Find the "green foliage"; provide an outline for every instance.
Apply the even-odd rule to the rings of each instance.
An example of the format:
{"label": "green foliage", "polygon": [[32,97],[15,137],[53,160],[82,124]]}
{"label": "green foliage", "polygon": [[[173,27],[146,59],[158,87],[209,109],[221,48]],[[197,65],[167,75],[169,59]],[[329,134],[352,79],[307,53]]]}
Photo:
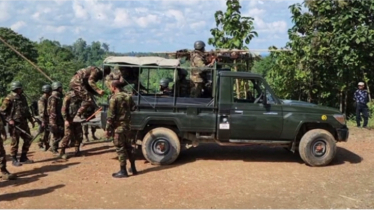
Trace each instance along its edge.
{"label": "green foliage", "polygon": [[210,30],[213,37],[208,39],[208,43],[218,48],[231,49],[249,49],[244,45],[246,44],[248,45],[253,38],[258,36],[257,32],[253,31],[254,28],[253,23],[254,18],[250,17],[242,17],[240,11],[241,7],[239,1],[240,0],[227,0],[226,2],[227,8],[226,12],[218,11],[215,14],[216,27]]}
{"label": "green foliage", "polygon": [[[18,55],[7,46],[0,41],[0,73],[1,77],[0,86],[0,96],[3,96],[7,94],[7,89],[9,84],[20,71],[28,71],[28,75],[34,73],[34,71],[30,69],[32,68],[27,61],[26,61]],[[38,55],[36,48],[36,44],[32,42],[28,39],[17,33],[8,28],[0,27],[0,34],[1,38],[5,40],[8,44],[12,45],[15,49],[23,53],[23,55],[31,61],[36,62]]]}
{"label": "green foliage", "polygon": [[[281,98],[287,98],[305,100],[323,105],[335,107],[348,114],[353,111],[352,103],[353,95],[357,82],[374,76],[374,72],[369,70],[374,66],[374,61],[371,56],[374,45],[374,30],[372,16],[374,5],[374,1],[359,1],[337,0],[315,1],[307,0],[300,4],[295,4],[290,6],[294,25],[289,31],[289,37],[290,41],[286,44],[286,48],[292,49],[292,52],[272,52],[271,55],[275,61],[275,65],[270,70],[267,75],[271,84]],[[306,13],[302,11],[306,9]]]}
{"label": "green foliage", "polygon": [[267,57],[264,57],[259,60],[255,60],[254,64],[251,70],[251,72],[260,74],[265,77],[270,69],[275,65],[275,60],[274,58],[270,56],[265,56]]}

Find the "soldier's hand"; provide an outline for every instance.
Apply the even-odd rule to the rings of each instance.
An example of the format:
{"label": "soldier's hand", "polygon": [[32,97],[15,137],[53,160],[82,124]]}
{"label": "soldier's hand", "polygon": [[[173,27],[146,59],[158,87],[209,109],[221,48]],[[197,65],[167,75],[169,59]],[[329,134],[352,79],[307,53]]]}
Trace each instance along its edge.
{"label": "soldier's hand", "polygon": [[7,134],[5,130],[5,128],[1,134],[3,135],[4,140],[8,139],[7,138]]}
{"label": "soldier's hand", "polygon": [[70,125],[69,121],[65,121],[65,126],[69,126]]}
{"label": "soldier's hand", "polygon": [[10,120],[9,123],[10,125],[14,125],[14,121],[12,120]]}
{"label": "soldier's hand", "polygon": [[100,96],[104,95],[104,91],[103,90],[99,90],[98,93]]}

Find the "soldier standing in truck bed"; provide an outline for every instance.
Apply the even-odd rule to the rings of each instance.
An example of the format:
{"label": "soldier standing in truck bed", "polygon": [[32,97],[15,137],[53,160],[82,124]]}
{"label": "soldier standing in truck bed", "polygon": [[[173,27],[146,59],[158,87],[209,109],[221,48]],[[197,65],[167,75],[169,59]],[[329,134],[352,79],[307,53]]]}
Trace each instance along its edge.
{"label": "soldier standing in truck bed", "polygon": [[203,83],[204,81],[201,74],[203,69],[200,68],[203,67],[208,67],[212,66],[216,59],[212,59],[211,63],[208,63],[204,54],[205,50],[205,43],[202,41],[196,41],[194,44],[194,48],[195,50],[191,52],[190,61],[191,59],[191,67],[197,67],[196,69],[192,68],[190,77],[192,82],[194,83],[194,85],[191,90],[191,97],[196,98],[202,97],[201,96],[204,84]]}
{"label": "soldier standing in truck bed", "polygon": [[[12,138],[10,155],[12,156],[12,164],[15,166],[21,166],[23,162],[26,164],[33,163],[33,161],[27,158],[27,153],[31,145],[31,141],[32,139],[27,121],[28,119],[32,125],[33,129],[35,125],[31,115],[26,98],[23,94],[22,84],[17,81],[11,83],[11,93],[4,99],[1,107],[0,112],[8,123],[9,127],[9,132]],[[20,158],[18,162],[17,156],[19,144],[19,140],[20,136],[24,142],[22,148],[22,152]],[[26,134],[21,131],[20,129],[26,132]]]}
{"label": "soldier standing in truck bed", "polygon": [[[191,80],[187,80],[186,78],[188,74],[187,70],[178,68],[178,79],[176,83],[177,87],[176,88],[176,93],[177,91],[176,97],[188,97],[190,96],[191,86]],[[174,91],[174,86],[173,84],[171,92],[172,91]]]}
{"label": "soldier standing in truck bed", "polygon": [[106,66],[103,70],[97,67],[93,66],[89,66],[89,67],[78,70],[71,80],[69,85],[70,89],[74,91],[76,96],[80,98],[83,102],[77,112],[77,117],[73,120],[77,122],[82,122],[82,115],[86,110],[89,106],[93,105],[93,101],[92,97],[94,93],[102,96],[105,92],[97,87],[96,82],[97,82],[110,73],[110,67]]}
{"label": "soldier standing in truck bed", "polygon": [[44,85],[43,87],[42,85],[42,90],[43,94],[38,101],[38,108],[39,116],[41,123],[40,132],[44,132],[42,137],[41,137],[38,145],[40,149],[46,151],[50,148],[49,139],[50,134],[49,127],[49,118],[47,110],[47,103],[52,91],[52,89],[50,85]]}

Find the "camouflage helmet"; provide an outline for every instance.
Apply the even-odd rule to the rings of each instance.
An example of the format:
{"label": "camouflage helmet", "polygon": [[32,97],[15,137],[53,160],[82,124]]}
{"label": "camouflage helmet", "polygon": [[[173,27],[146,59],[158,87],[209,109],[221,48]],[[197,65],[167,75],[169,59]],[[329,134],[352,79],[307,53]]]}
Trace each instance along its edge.
{"label": "camouflage helmet", "polygon": [[46,85],[42,86],[42,92],[44,93],[48,93],[52,91],[52,89],[50,85]]}
{"label": "camouflage helmet", "polygon": [[62,83],[60,82],[53,82],[51,86],[52,88],[52,90],[57,90],[58,88],[62,88]]}
{"label": "camouflage helmet", "polygon": [[188,74],[187,70],[179,68],[178,71],[179,75],[182,76],[187,76]]}
{"label": "camouflage helmet", "polygon": [[160,80],[160,86],[167,87],[168,87],[169,83],[169,80],[164,78]]}
{"label": "camouflage helmet", "polygon": [[201,50],[205,48],[205,43],[203,41],[199,40],[200,41],[196,41],[194,44],[194,49],[197,50]]}
{"label": "camouflage helmet", "polygon": [[17,89],[22,89],[22,85],[19,81],[15,81],[13,82],[12,82],[10,86],[12,91],[16,90]]}

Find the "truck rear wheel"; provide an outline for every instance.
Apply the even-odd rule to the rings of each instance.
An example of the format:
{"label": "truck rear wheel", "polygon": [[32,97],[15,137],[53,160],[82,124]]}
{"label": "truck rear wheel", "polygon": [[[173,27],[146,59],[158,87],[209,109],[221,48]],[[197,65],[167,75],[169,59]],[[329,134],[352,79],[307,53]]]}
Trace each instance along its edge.
{"label": "truck rear wheel", "polygon": [[158,165],[167,165],[173,163],[178,157],[180,153],[181,148],[179,139],[175,132],[167,128],[159,127],[161,128],[156,128],[151,130],[147,133],[143,139],[142,144],[142,152],[144,156],[151,164]]}
{"label": "truck rear wheel", "polygon": [[305,133],[301,139],[299,145],[299,150],[300,156],[305,163],[311,166],[325,166],[331,163],[336,154],[336,143],[334,138],[331,133],[325,130],[321,129],[314,129]]}

